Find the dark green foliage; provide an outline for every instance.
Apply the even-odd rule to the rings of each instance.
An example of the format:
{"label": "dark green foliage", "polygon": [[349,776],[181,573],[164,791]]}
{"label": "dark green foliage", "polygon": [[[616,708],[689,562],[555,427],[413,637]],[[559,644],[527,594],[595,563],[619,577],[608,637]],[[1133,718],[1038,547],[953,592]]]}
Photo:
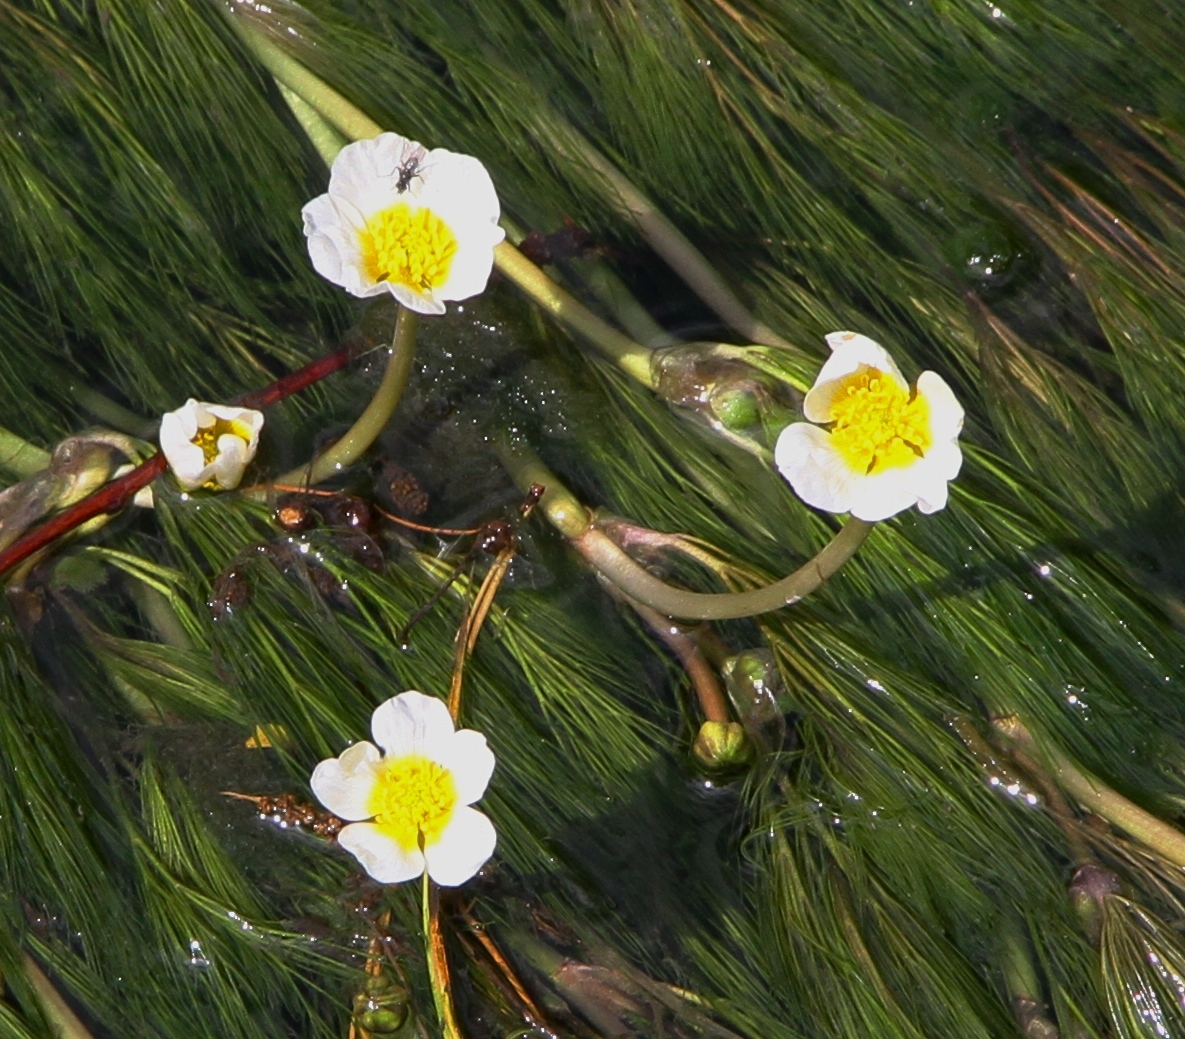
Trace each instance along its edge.
{"label": "dark green foliage", "polygon": [[[102,0],[0,0],[0,396],[8,429],[47,447],[113,403],[147,419],[193,395],[227,401],[341,341],[352,321],[385,335],[384,309],[357,310],[309,269],[298,208],[325,186],[325,169],[233,24],[247,18],[385,127],[478,156],[490,167],[510,218],[547,233],[575,219],[657,320],[690,340],[730,337],[642,243],[572,144],[586,140],[655,200],[792,349],[753,348],[753,365],[802,391],[823,359],[823,334],[847,327],[883,340],[909,373],[938,369],[967,404],[966,463],[946,511],[882,523],[854,561],[807,603],[719,630],[726,651],[768,648],[781,670],[787,737],[741,778],[697,776],[687,752],[700,718],[681,669],[536,519],[519,527],[520,549],[467,671],[462,721],[488,734],[499,764],[484,806],[499,828],[498,858],[447,910],[462,1015],[472,1039],[521,1029],[521,1008],[462,914],[487,924],[559,1033],[807,1039],[1039,1036],[1050,1021],[1069,1039],[1177,1034],[1185,894],[1174,868],[1062,805],[1035,762],[1009,760],[989,721],[1018,712],[1032,732],[1159,817],[1176,822],[1185,803],[1185,674],[1180,523],[1185,423],[1185,129],[1179,12],[1154,0],[1026,0],[1009,8],[963,2],[643,0],[312,0],[307,8]],[[461,607],[488,565],[481,555],[405,635],[467,546],[382,525],[369,547],[324,524],[291,539],[247,496],[180,495],[158,484],[154,512],[114,524],[28,574],[0,634],[0,973],[0,1034],[50,1036],[21,961],[31,953],[100,1037],[344,1036],[370,942],[382,934],[425,1034],[436,1034],[411,891],[370,892],[343,853],[314,838],[265,826],[221,791],[307,796],[314,764],[364,736],[373,706],[408,687],[445,694]],[[786,573],[827,541],[833,522],[803,507],[771,468],[582,354],[503,284],[424,327],[412,391],[373,455],[415,472],[429,493],[430,520],[460,526],[512,513],[519,498],[488,445],[510,434],[528,440],[591,506],[712,544],[734,585]],[[356,415],[377,379],[368,361],[270,414],[261,474],[277,473]],[[1066,887],[1088,852],[1116,874],[1096,949],[1080,925]],[[722,578],[664,558],[678,580],[719,591]],[[344,481],[369,496],[378,467],[357,466]],[[274,749],[243,746],[261,725]]]}

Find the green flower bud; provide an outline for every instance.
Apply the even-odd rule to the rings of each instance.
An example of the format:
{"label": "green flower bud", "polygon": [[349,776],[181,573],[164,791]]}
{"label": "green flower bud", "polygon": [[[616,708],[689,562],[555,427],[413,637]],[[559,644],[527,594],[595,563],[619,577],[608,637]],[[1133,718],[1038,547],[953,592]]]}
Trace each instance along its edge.
{"label": "green flower bud", "polygon": [[700,764],[711,770],[738,768],[748,763],[752,757],[752,747],[742,726],[736,722],[704,721],[693,744],[693,754]]}
{"label": "green flower bud", "polygon": [[761,415],[758,402],[751,386],[742,385],[738,386],[726,384],[711,393],[710,400],[711,409],[718,421],[727,428],[735,432],[743,432],[758,426],[761,420]]}

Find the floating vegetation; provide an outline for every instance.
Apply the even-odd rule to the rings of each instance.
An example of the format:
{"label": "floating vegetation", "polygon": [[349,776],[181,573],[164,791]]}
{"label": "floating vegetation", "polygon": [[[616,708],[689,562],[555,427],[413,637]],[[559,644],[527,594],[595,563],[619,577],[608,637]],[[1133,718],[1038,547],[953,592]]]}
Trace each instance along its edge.
{"label": "floating vegetation", "polygon": [[1182,1035],[1185,982],[1185,568],[1181,567],[1185,437],[1185,152],[1181,15],[1155,0],[1032,0],[1019,4],[679,0],[281,1],[0,0],[0,402],[0,568],[8,591],[0,633],[0,1032],[25,1039],[501,1036],[876,1039],[1136,1039]]}

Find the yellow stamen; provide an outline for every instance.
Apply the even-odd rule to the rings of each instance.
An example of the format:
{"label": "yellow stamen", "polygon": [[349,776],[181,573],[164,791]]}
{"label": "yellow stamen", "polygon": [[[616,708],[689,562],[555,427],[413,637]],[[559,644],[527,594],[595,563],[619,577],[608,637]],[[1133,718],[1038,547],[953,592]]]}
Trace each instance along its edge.
{"label": "yellow stamen", "polygon": [[197,434],[192,438],[191,442],[202,449],[204,465],[208,465],[219,455],[218,441],[221,436],[228,434],[238,437],[248,444],[251,440],[252,432],[247,426],[238,421],[216,418],[211,426],[199,427]]}
{"label": "yellow stamen", "polygon": [[932,444],[929,407],[924,397],[915,393],[912,397],[893,377],[874,368],[863,368],[844,379],[831,404],[830,417],[834,425],[831,431],[831,442],[852,469],[862,474],[871,474],[890,469],[907,467],[923,457]]}
{"label": "yellow stamen", "polygon": [[387,281],[408,286],[418,292],[427,292],[443,284],[447,277],[457,248],[457,241],[450,227],[428,208],[412,208],[406,201],[398,203],[370,217],[361,233],[360,240],[365,268],[370,278],[377,282]]}
{"label": "yellow stamen", "polygon": [[435,844],[453,816],[457,801],[455,783],[451,772],[435,762],[418,755],[410,755],[382,763],[368,806],[379,828],[407,850]]}

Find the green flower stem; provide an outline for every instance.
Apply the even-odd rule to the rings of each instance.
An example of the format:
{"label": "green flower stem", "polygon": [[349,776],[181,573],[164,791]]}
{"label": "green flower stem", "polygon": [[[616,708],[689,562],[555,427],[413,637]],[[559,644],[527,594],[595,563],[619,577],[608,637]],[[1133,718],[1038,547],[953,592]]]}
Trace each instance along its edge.
{"label": "green flower stem", "polygon": [[50,452],[29,443],[7,429],[0,427],[0,468],[21,479],[25,479],[45,469],[50,465],[51,457]]}
{"label": "green flower stem", "polygon": [[92,1035],[75,1014],[68,1004],[32,958],[25,953],[23,960],[23,965],[26,978],[38,996],[45,1018],[60,1039],[93,1039]]}
{"label": "green flower stem", "polygon": [[452,996],[451,980],[443,934],[440,921],[440,892],[425,870],[421,886],[422,922],[431,988],[443,1039],[463,1039],[456,1017]]}
{"label": "green flower stem", "polygon": [[278,89],[306,135],[327,166],[331,166],[334,159],[346,142],[346,138],[331,124],[323,118],[319,111],[277,79]]}
{"label": "green flower stem", "polygon": [[547,489],[538,506],[554,527],[568,539],[601,576],[636,601],[667,616],[686,619],[715,620],[745,617],[769,612],[794,603],[817,589],[853,556],[870,532],[874,524],[852,518],[814,558],[783,580],[746,592],[710,594],[678,589],[652,576],[591,522],[588,510],[574,497],[532,451],[521,444],[501,451],[503,463],[524,493],[536,482]]}
{"label": "green flower stem", "polygon": [[581,169],[592,174],[590,180],[607,191],[618,210],[633,222],[647,242],[707,305],[727,324],[748,342],[781,347],[790,345],[750,313],[704,256],[658,208],[655,204],[572,127],[561,122],[558,116],[553,116],[548,137],[553,146]]}
{"label": "green flower stem", "polygon": [[1040,743],[1015,715],[995,720],[996,727],[1021,747],[1032,752],[1038,760],[1047,763],[1052,777],[1072,799],[1176,865],[1185,867],[1185,834],[1149,813],[1097,779],[1074,765],[1060,752],[1045,742]]}
{"label": "green flower stem", "polygon": [[649,349],[653,349],[678,345],[681,341],[674,335],[666,331],[648,312],[607,264],[599,260],[573,259],[568,264],[587,291],[602,304],[622,328],[637,342]]}
{"label": "green flower stem", "polygon": [[651,369],[652,352],[617,330],[585,307],[569,293],[558,285],[515,247],[504,241],[495,248],[495,262],[499,270],[542,308],[570,329],[585,338],[634,379],[651,388],[654,384]]}
{"label": "green flower stem", "polygon": [[232,15],[231,20],[246,44],[265,68],[274,76],[277,81],[317,111],[350,140],[370,139],[379,135],[384,129],[326,83],[284,52],[262,31],[241,15]]}
{"label": "green flower stem", "polygon": [[356,462],[381,434],[396,409],[408,383],[412,367],[418,316],[415,312],[400,306],[389,361],[379,386],[370,402],[351,428],[336,442],[306,466],[294,469],[277,479],[277,483],[314,485],[332,476]]}

